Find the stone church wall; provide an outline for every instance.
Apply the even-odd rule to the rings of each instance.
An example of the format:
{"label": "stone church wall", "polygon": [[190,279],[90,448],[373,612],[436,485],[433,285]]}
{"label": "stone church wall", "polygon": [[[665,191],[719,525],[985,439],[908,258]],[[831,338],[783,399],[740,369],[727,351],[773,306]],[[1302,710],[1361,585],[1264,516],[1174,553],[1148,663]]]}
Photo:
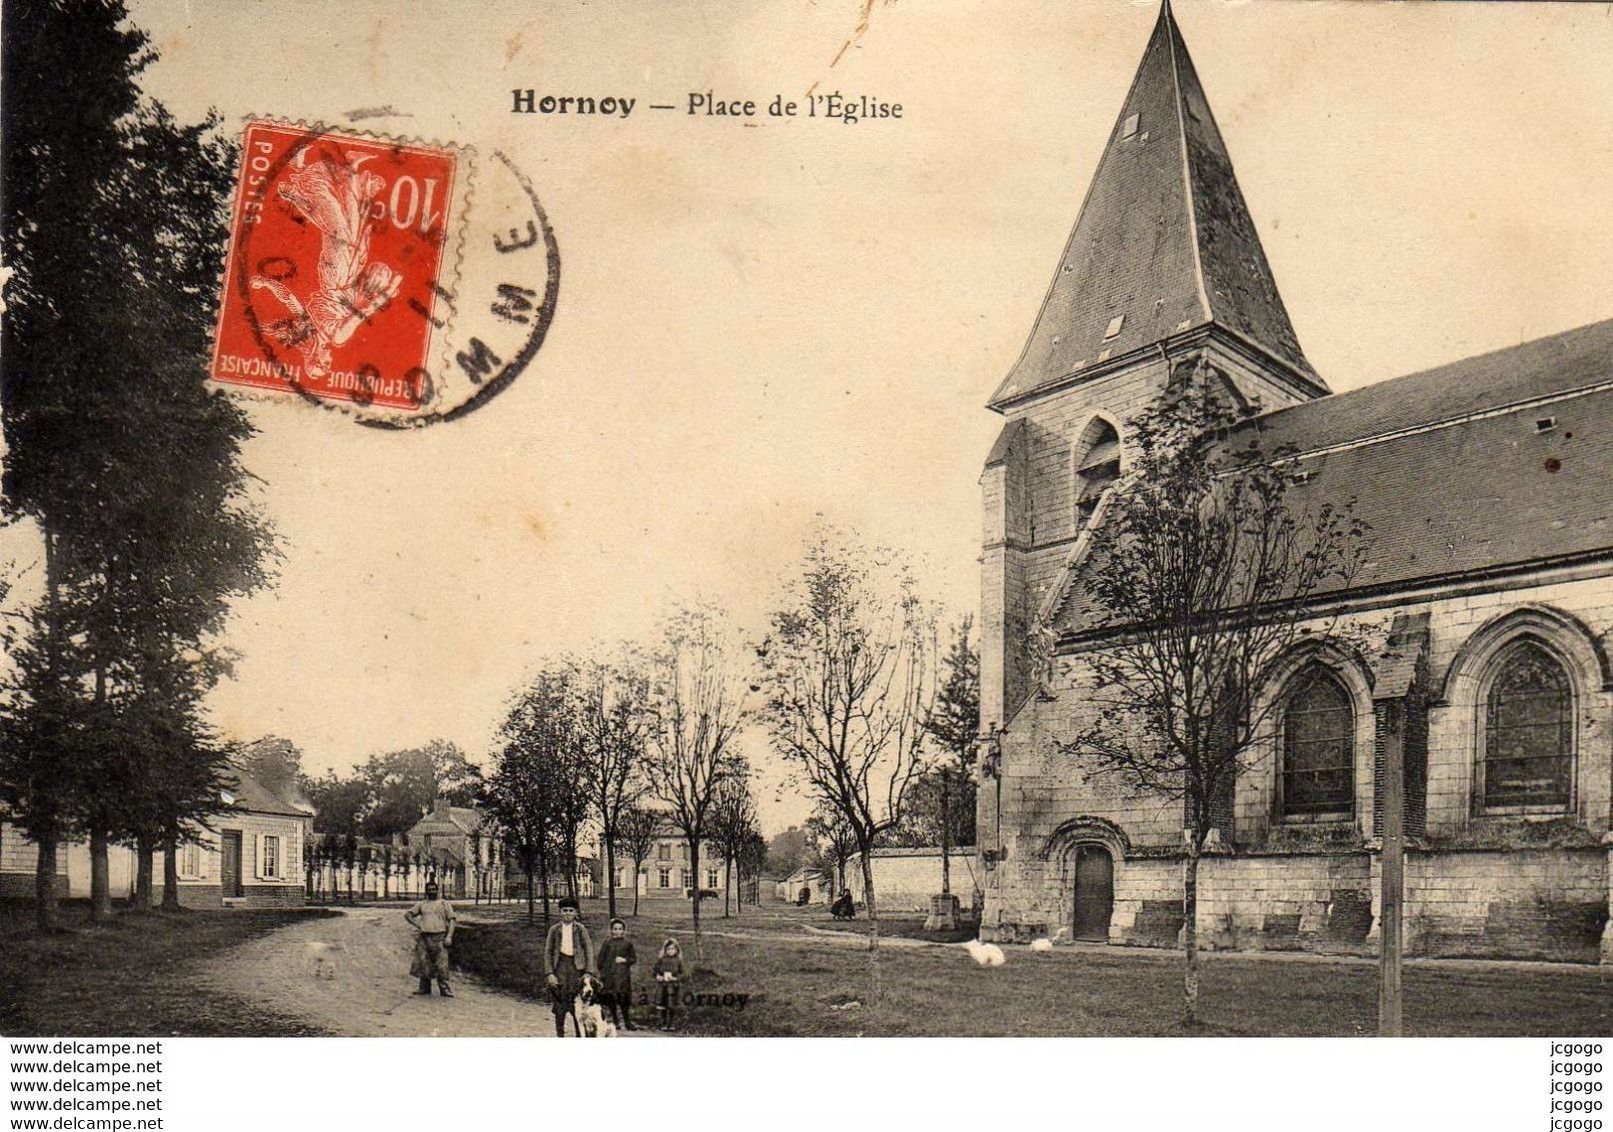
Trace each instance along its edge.
{"label": "stone church wall", "polygon": [[[1269,733],[1238,783],[1233,828],[1221,831],[1227,853],[1208,856],[1201,865],[1200,939],[1209,948],[1374,952],[1377,860],[1373,761],[1377,754],[1370,668],[1395,613],[1428,612],[1427,825],[1408,852],[1406,922],[1408,952],[1414,955],[1609,960],[1609,821],[1613,790],[1613,704],[1598,657],[1613,629],[1613,588],[1605,577],[1539,578],[1532,585],[1445,594],[1354,613],[1347,618],[1364,670],[1346,681],[1357,700],[1356,798],[1353,816],[1340,821],[1300,823],[1273,818],[1271,782],[1278,765],[1276,737]],[[1090,819],[1114,826],[1115,888],[1110,943],[1174,947],[1180,926],[1181,803],[1132,791],[1057,747],[1090,723],[1094,709],[1090,670],[1076,654],[1058,660],[1052,696],[1029,699],[1002,737],[1001,778],[981,793],[981,848],[1000,855],[987,863],[985,930],[1005,939],[1050,938],[1071,921],[1074,888],[1066,858],[1073,844],[1059,829]],[[1480,670],[1490,642],[1521,625],[1559,647],[1575,680],[1575,777],[1572,808],[1563,814],[1486,814],[1476,801],[1475,772],[1481,717],[1471,672]]]}

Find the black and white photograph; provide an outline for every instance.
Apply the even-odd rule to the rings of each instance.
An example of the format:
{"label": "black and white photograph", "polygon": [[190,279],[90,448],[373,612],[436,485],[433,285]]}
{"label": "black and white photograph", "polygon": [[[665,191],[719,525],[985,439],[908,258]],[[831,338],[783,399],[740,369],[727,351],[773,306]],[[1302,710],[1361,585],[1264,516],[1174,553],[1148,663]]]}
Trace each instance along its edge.
{"label": "black and white photograph", "polygon": [[[329,1038],[426,1040],[341,1047],[437,1062],[431,1103],[493,1115],[471,1050],[541,1068],[549,1038],[623,1038],[594,1092],[642,1066],[832,1118],[920,1110],[958,1088],[957,1120],[1021,1114],[992,1079],[1074,1076],[1061,1120],[1109,1119],[1194,1066],[1153,1127],[1242,1128],[1252,1113],[1223,1072],[1260,1040],[1298,1097],[1425,1057],[1517,1058],[1492,1100],[1465,1090],[1378,1127],[1599,1129],[1613,977],[1613,6],[1591,3],[1238,0],[702,0],[593,2],[6,0],[0,11],[0,425],[0,1032],[8,1042],[8,1127],[203,1128],[242,1096],[179,1050],[235,1065],[234,1038],[269,1039],[286,1083],[332,1071]],[[873,1065],[686,1040],[775,1037],[1038,1041],[874,1044]],[[409,1114],[406,1074],[349,1110],[379,1119]],[[576,1112],[651,1116],[651,1090]]]}

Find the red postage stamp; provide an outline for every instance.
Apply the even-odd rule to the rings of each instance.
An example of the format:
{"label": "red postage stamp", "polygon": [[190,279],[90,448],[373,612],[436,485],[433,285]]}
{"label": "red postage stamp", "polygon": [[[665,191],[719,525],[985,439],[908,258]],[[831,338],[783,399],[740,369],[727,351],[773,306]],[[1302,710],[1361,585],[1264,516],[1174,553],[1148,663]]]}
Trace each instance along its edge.
{"label": "red postage stamp", "polygon": [[437,394],[433,348],[451,302],[451,281],[444,278],[465,171],[457,150],[253,120],[247,127],[211,373],[214,382],[386,410],[429,411]]}

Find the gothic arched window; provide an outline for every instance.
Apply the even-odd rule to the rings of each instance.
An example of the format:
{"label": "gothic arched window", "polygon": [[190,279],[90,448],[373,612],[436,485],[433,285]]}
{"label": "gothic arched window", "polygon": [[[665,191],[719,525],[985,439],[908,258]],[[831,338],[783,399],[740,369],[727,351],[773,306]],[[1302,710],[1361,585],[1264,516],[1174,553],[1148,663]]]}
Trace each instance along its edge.
{"label": "gothic arched window", "polygon": [[1481,762],[1483,803],[1486,808],[1529,806],[1567,807],[1570,799],[1573,767],[1573,694],[1568,675],[1555,657],[1535,641],[1524,638],[1504,651],[1486,697],[1484,740]]}
{"label": "gothic arched window", "polygon": [[1351,814],[1354,808],[1354,780],[1355,714],[1350,695],[1338,678],[1320,665],[1312,665],[1299,675],[1283,707],[1281,809],[1283,816]]}
{"label": "gothic arched window", "polygon": [[1076,467],[1076,504],[1078,529],[1086,527],[1090,522],[1104,492],[1120,477],[1120,438],[1114,426],[1101,418],[1096,418],[1087,426],[1082,435]]}

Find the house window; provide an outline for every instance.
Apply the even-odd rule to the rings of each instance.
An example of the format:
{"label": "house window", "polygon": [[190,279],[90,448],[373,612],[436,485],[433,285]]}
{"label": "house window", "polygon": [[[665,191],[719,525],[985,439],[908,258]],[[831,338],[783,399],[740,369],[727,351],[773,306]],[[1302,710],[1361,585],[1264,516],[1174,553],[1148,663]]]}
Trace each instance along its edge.
{"label": "house window", "polygon": [[180,848],[178,869],[181,876],[192,877],[202,877],[201,852],[200,846],[193,844],[186,844]]}
{"label": "house window", "polygon": [[713,890],[719,886],[719,870],[715,868],[708,868],[706,874],[706,887]]}
{"label": "house window", "polygon": [[626,879],[627,871],[625,868],[619,867],[615,870],[615,886],[619,888],[625,887],[627,883]]}
{"label": "house window", "polygon": [[684,888],[693,888],[693,872],[686,868],[681,870],[681,883]]}
{"label": "house window", "polygon": [[1354,709],[1348,692],[1333,673],[1314,665],[1301,674],[1285,706],[1282,718],[1283,756],[1281,812],[1286,817],[1352,813],[1354,801]]}
{"label": "house window", "polygon": [[672,854],[672,848],[670,844],[664,842],[657,845],[657,859],[664,861],[671,860]]}
{"label": "house window", "polygon": [[261,875],[266,878],[278,878],[280,874],[280,837],[272,835],[265,835],[262,839],[262,864]]}
{"label": "house window", "polygon": [[678,845],[680,860],[686,862],[690,860],[690,852],[689,845],[685,842]]}
{"label": "house window", "polygon": [[1564,808],[1569,804],[1573,766],[1572,749],[1573,696],[1568,676],[1556,659],[1533,640],[1522,640],[1505,652],[1487,696],[1482,763],[1482,796],[1485,808],[1528,807]]}
{"label": "house window", "polygon": [[658,887],[662,889],[666,889],[671,887],[671,870],[668,868],[660,868],[658,871]]}

